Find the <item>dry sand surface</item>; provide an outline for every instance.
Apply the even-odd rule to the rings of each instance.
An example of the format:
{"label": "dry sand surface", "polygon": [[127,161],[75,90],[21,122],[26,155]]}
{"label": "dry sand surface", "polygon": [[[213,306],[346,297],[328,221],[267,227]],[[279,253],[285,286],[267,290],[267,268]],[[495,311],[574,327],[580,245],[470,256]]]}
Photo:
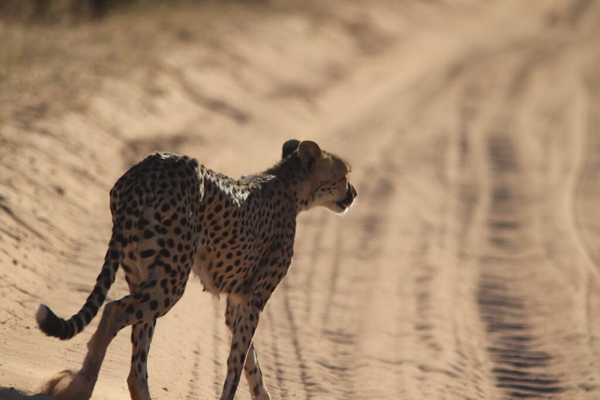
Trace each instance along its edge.
{"label": "dry sand surface", "polygon": [[[358,202],[344,219],[320,209],[300,215],[293,267],[266,308],[255,341],[273,399],[600,399],[600,1],[354,1],[287,1],[264,3],[210,2],[188,7],[125,11],[97,23],[20,26],[3,22],[0,152],[0,386],[32,394],[54,372],[79,366],[99,317],[82,333],[66,343],[42,335],[32,317],[37,304],[44,302],[62,316],[70,316],[83,304],[99,272],[111,226],[107,195],[111,185],[130,165],[155,149],[193,155],[203,164],[234,177],[264,169],[276,161],[286,138],[311,139],[353,163],[352,179],[359,192]],[[229,336],[223,320],[224,301],[210,298],[195,279],[189,283],[183,300],[158,323],[149,359],[150,389],[156,399],[216,399],[224,381]],[[93,398],[97,400],[128,399],[126,380],[131,352],[127,328],[111,344]],[[108,297],[112,301],[127,293],[121,272]],[[0,389],[0,399],[22,398],[14,390]],[[250,399],[245,381],[236,398]]]}

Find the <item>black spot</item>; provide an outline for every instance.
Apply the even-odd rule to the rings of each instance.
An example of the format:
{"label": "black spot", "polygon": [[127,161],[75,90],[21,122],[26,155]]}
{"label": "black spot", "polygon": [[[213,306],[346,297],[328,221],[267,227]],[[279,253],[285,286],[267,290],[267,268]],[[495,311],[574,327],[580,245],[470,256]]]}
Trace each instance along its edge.
{"label": "black spot", "polygon": [[140,254],[142,258],[148,258],[154,256],[155,252],[153,249],[149,249],[142,251]]}

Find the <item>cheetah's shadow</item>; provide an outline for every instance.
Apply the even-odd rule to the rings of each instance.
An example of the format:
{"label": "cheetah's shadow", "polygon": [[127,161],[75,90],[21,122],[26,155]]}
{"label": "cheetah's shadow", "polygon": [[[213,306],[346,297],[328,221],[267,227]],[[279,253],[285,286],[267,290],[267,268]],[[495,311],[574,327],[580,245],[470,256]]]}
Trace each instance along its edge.
{"label": "cheetah's shadow", "polygon": [[0,400],[22,400],[26,399],[37,400],[55,400],[54,398],[46,394],[42,394],[28,395],[14,388],[0,387]]}

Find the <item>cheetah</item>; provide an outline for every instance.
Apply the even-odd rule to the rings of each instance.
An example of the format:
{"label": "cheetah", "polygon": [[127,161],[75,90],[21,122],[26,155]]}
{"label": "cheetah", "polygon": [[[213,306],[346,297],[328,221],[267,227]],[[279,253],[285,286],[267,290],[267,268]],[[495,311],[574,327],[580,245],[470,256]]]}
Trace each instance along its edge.
{"label": "cheetah", "polygon": [[353,204],[358,192],[348,179],[350,167],[344,160],[321,149],[314,141],[289,140],[284,143],[280,161],[264,172],[235,180],[199,165],[197,160],[168,153],[154,153],[129,169],[109,192],[113,227],[103,266],[93,289],[82,308],[68,320],[58,317],[46,305],[40,305],[36,313],[37,324],[45,334],[65,340],[81,332],[97,313],[114,281],[119,265],[123,270],[131,294],[106,305],[97,329],[88,343],[88,352],[79,371],[63,371],[45,383],[43,391],[60,400],[85,400],[91,397],[107,348],[118,332],[126,326],[132,325],[132,358],[127,383],[132,400],[150,400],[147,369],[148,353],[157,319],[166,314],[183,295],[190,273],[198,275],[206,291],[227,297],[225,324],[233,334],[221,400],[233,400],[243,369],[253,399],[266,400],[271,398],[265,387],[253,339],[261,314],[272,294],[287,272],[292,260],[297,215],[302,211],[321,205],[336,213],[344,214]]}

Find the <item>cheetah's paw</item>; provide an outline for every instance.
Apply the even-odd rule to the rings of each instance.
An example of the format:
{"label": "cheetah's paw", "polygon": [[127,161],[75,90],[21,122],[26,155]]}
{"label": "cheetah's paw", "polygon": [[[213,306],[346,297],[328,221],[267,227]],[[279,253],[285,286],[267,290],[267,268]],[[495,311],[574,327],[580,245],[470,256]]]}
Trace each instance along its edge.
{"label": "cheetah's paw", "polygon": [[48,394],[58,400],[90,400],[93,389],[93,384],[80,373],[76,373],[69,370],[65,370],[55,375],[44,384],[41,389],[41,392]]}

